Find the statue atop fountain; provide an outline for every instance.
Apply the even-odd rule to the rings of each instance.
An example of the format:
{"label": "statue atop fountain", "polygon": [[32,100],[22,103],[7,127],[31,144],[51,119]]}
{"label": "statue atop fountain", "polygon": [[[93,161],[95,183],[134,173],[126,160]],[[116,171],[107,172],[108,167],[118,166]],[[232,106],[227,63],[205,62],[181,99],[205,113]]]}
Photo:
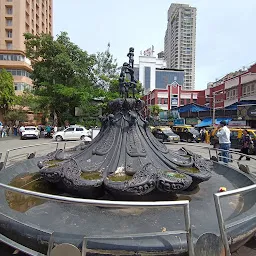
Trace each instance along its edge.
{"label": "statue atop fountain", "polygon": [[148,123],[143,117],[141,113],[145,105],[144,101],[140,99],[136,99],[136,89],[137,81],[134,75],[134,48],[130,47],[128,55],[129,59],[129,63],[125,62],[121,69],[119,80],[119,86],[120,98],[114,100],[109,103],[110,113],[101,118],[102,125],[99,135],[87,146],[81,146],[69,151],[58,150],[48,155],[38,163],[41,175],[50,182],[56,184],[65,191],[72,194],[78,194],[86,198],[98,198],[107,193],[118,199],[132,198],[134,200],[143,200],[145,195],[149,196],[156,193],[174,194],[186,190],[192,190],[201,182],[208,180],[211,176],[213,165],[211,161],[206,159],[183,148],[178,151],[172,151],[167,148],[165,144],[160,143],[152,134],[148,127]]}

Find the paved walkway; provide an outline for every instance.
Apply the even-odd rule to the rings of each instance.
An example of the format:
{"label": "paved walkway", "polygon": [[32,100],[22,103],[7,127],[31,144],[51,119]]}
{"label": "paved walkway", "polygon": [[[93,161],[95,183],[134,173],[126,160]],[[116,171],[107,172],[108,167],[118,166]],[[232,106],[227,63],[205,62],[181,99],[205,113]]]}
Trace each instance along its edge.
{"label": "paved walkway", "polygon": [[246,245],[242,247],[236,252],[231,255],[234,256],[255,256],[256,254],[256,239],[255,237],[249,241]]}

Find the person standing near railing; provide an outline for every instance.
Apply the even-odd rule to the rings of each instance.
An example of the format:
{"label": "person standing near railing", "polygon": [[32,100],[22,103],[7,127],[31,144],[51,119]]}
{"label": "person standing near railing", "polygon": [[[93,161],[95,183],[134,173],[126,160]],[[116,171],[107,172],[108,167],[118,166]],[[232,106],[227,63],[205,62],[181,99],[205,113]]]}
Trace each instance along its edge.
{"label": "person standing near railing", "polygon": [[221,121],[219,127],[218,126],[218,131],[216,135],[219,139],[219,143],[221,151],[221,158],[224,163],[228,163],[229,161],[229,150],[231,145],[230,136],[230,131],[227,125],[226,121]]}
{"label": "person standing near railing", "polygon": [[[243,130],[242,143],[242,147],[240,152],[247,155],[249,154],[249,149],[250,145],[252,142],[252,140],[247,130],[245,129]],[[238,160],[242,160],[243,157],[245,157],[241,155]],[[251,160],[249,159],[251,158],[246,156],[246,160]]]}

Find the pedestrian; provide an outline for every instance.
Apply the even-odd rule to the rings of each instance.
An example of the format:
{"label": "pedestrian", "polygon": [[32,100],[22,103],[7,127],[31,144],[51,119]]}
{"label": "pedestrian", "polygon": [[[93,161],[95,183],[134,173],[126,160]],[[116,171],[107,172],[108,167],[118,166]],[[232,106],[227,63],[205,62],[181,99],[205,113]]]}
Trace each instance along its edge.
{"label": "pedestrian", "polygon": [[3,129],[3,125],[0,121],[0,137],[2,137]]}
{"label": "pedestrian", "polygon": [[205,142],[208,144],[210,144],[210,131],[207,131],[206,129],[205,134]]}
{"label": "pedestrian", "polygon": [[5,137],[7,137],[7,127],[5,124],[2,129],[2,138]]}
{"label": "pedestrian", "polygon": [[25,130],[25,128],[22,124],[21,127],[19,129],[20,136],[22,136],[22,134]]}
{"label": "pedestrian", "polygon": [[18,134],[17,130],[17,126],[14,124],[13,128],[13,132],[14,136],[17,136],[17,132]]}
{"label": "pedestrian", "polygon": [[205,140],[205,128],[204,128],[200,130],[201,142],[204,142]]}
{"label": "pedestrian", "polygon": [[47,132],[46,137],[50,138],[51,136],[51,129],[50,125],[47,125],[45,131],[46,129],[46,134]]}
{"label": "pedestrian", "polygon": [[224,121],[221,121],[219,126],[218,127],[218,131],[216,135],[219,139],[219,143],[221,151],[221,159],[224,163],[228,163],[229,161],[229,150],[231,145],[230,136],[230,131],[227,125],[226,121],[222,120]]}
{"label": "pedestrian", "polygon": [[[252,145],[252,140],[248,132],[249,131],[245,129],[243,130],[242,143],[242,147],[240,152],[246,155],[249,155],[249,150],[251,143]],[[243,160],[241,159],[245,156],[240,155],[239,159],[237,160]],[[250,160],[250,158],[246,156],[246,160]]]}
{"label": "pedestrian", "polygon": [[54,128],[54,132],[55,134],[58,130],[57,126],[55,124]]}

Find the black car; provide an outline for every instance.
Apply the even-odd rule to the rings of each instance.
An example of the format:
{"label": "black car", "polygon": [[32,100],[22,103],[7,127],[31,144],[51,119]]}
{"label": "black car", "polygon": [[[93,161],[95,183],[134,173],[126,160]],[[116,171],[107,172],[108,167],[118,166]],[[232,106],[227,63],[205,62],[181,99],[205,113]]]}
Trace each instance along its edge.
{"label": "black car", "polygon": [[182,141],[191,142],[199,142],[201,141],[199,132],[193,127],[188,125],[183,125],[185,126],[173,126],[172,128],[175,133],[180,136],[180,140]]}
{"label": "black car", "polygon": [[170,127],[157,127],[152,130],[153,135],[160,141],[163,142],[173,142],[178,143],[180,141],[180,137],[176,134],[174,133]]}

